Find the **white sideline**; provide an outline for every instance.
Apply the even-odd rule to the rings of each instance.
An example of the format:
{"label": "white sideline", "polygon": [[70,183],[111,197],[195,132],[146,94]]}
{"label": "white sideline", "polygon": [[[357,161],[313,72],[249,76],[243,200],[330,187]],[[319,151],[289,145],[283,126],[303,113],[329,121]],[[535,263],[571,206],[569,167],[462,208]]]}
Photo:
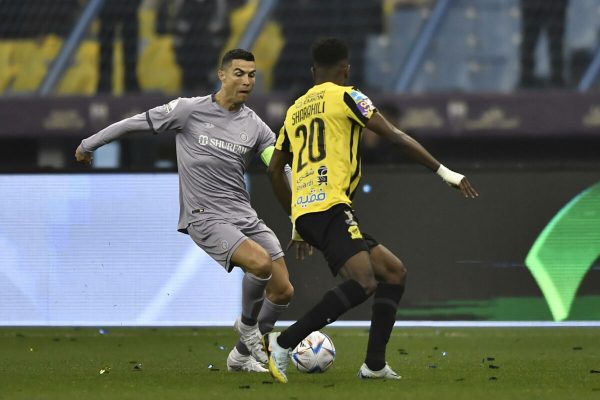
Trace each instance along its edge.
{"label": "white sideline", "polygon": [[[563,321],[559,322],[547,321],[397,321],[394,326],[405,328],[426,328],[430,327],[439,328],[451,328],[516,327],[546,327],[550,328],[561,327],[600,327],[600,321]],[[151,324],[145,323],[125,323],[119,324],[112,321],[104,323],[101,321],[96,321],[92,324],[88,321],[61,321],[60,323],[44,324],[37,321],[11,321],[11,324],[6,324],[0,323],[0,327],[39,327],[43,326],[50,327],[66,326],[71,327],[232,327],[233,321],[188,321],[184,322],[178,321],[155,321]],[[333,327],[369,327],[371,321],[337,321],[328,326]],[[275,328],[288,327],[296,321],[278,321]]]}
{"label": "white sideline", "polygon": [[[416,327],[442,327],[446,328],[463,327],[600,327],[600,321],[565,321],[561,322],[545,321],[398,321],[393,325],[396,327],[403,327],[407,328]],[[368,327],[371,321],[337,321],[330,326],[341,327]],[[281,325],[287,323],[290,321],[281,321]]]}

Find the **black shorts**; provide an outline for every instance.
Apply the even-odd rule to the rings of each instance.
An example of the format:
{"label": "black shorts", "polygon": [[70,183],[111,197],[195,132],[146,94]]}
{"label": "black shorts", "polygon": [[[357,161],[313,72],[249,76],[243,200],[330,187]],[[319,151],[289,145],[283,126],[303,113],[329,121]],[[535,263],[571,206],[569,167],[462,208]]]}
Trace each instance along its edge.
{"label": "black shorts", "polygon": [[361,251],[368,251],[379,244],[372,236],[360,231],[358,225],[358,221],[352,208],[345,204],[338,204],[325,211],[306,214],[296,219],[296,229],[305,241],[314,247],[322,251],[334,276],[338,273],[343,264],[351,257]]}

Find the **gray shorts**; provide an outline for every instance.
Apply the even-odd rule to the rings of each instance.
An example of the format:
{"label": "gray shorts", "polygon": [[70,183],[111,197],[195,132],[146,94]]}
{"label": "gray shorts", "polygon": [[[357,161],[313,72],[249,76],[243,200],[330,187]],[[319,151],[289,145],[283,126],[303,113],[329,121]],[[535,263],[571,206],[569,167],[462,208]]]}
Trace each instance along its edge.
{"label": "gray shorts", "polygon": [[188,233],[194,242],[208,254],[212,258],[220,264],[229,272],[236,266],[231,264],[231,258],[234,252],[243,241],[249,238],[261,245],[271,256],[273,261],[284,256],[282,248],[274,232],[261,220],[255,217],[250,218],[241,218],[234,220],[219,219],[213,218],[195,222],[188,226]]}

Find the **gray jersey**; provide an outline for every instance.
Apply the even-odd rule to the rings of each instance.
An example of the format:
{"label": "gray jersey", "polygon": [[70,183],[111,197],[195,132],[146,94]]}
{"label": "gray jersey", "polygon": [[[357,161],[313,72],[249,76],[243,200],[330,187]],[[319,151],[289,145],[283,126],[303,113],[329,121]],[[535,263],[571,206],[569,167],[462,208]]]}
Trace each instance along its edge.
{"label": "gray jersey", "polygon": [[185,232],[190,224],[202,219],[216,217],[228,219],[258,216],[250,204],[250,197],[245,187],[244,174],[254,155],[275,143],[275,135],[270,129],[250,108],[243,106],[240,110],[231,112],[224,109],[217,104],[213,96],[180,98],[129,119],[112,125],[104,130],[82,142],[83,150],[92,151],[100,146],[121,136],[125,130],[139,130],[141,126],[156,133],[176,133],[176,145],[180,186],[180,213],[178,229]]}

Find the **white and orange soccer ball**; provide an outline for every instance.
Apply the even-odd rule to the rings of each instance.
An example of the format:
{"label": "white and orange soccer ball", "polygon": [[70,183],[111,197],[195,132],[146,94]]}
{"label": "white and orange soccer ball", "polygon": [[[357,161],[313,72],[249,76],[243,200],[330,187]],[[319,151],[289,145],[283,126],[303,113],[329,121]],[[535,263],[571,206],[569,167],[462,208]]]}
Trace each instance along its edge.
{"label": "white and orange soccer ball", "polygon": [[318,330],[310,334],[294,348],[290,355],[292,362],[299,371],[307,373],[321,373],[326,371],[333,363],[335,359],[336,353],[334,345],[331,339],[326,335]]}

